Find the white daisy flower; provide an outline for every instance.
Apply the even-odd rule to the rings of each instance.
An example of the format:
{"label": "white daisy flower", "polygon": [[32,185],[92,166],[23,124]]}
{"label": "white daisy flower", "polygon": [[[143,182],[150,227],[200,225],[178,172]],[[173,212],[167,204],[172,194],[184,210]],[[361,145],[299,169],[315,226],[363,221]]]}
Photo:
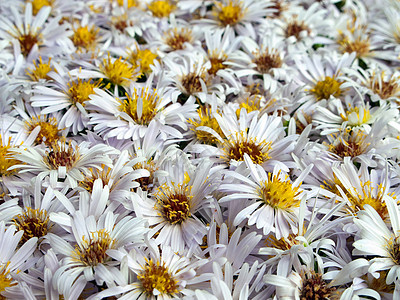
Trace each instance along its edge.
{"label": "white daisy flower", "polygon": [[78,145],[74,142],[70,140],[67,142],[64,140],[53,144],[48,148],[45,149],[32,147],[26,147],[23,149],[13,149],[14,154],[13,158],[17,159],[20,163],[12,167],[14,169],[20,169],[20,173],[30,172],[37,176],[42,180],[47,177],[52,187],[59,187],[59,185],[72,187],[76,187],[78,181],[84,181],[84,174],[89,174],[89,168],[96,168],[100,169],[102,165],[110,165],[111,161],[107,154],[116,151],[105,145],[96,145],[90,148],[87,142],[83,142]]}
{"label": "white daisy flower", "polygon": [[62,129],[66,128],[75,135],[79,132],[84,130],[88,125],[88,113],[85,107],[90,95],[94,93],[94,89],[103,86],[101,81],[89,79],[90,80],[72,79],[66,68],[57,67],[57,72],[51,72],[47,75],[54,80],[48,87],[40,85],[35,86],[33,93],[34,95],[30,99],[32,107],[42,107],[41,114],[49,114],[66,110],[59,122],[58,127]]}
{"label": "white daisy flower", "polygon": [[[353,220],[358,227],[360,231],[356,240],[353,244],[354,248],[353,255],[367,255],[371,258],[369,271],[375,278],[379,278],[380,274],[379,271],[388,270],[386,277],[386,284],[390,284],[398,281],[400,277],[399,246],[399,234],[400,230],[399,215],[399,208],[395,200],[386,194],[383,198],[386,205],[389,217],[390,224],[386,223],[375,209],[368,205],[365,205],[363,210],[358,213],[358,217]],[[399,294],[398,285],[396,285],[395,294]]]}
{"label": "white daisy flower", "polygon": [[200,103],[208,103],[216,98],[210,98],[210,95],[215,94],[220,104],[225,98],[225,92],[223,86],[218,82],[214,83],[213,78],[208,71],[212,68],[211,62],[203,52],[183,50],[178,52],[171,52],[163,58],[165,76],[162,83],[171,87],[174,93],[181,96],[177,99],[181,102],[188,103],[193,103],[196,101],[200,101]]}
{"label": "white daisy flower", "polygon": [[355,56],[354,54],[347,54],[340,56],[335,53],[328,53],[331,55],[321,55],[316,52],[309,56],[294,57],[295,65],[300,75],[293,78],[300,86],[303,86],[308,95],[302,100],[308,104],[317,102],[323,106],[325,102],[321,100],[327,100],[331,98],[342,98],[346,93],[346,85],[341,77],[344,68],[350,68],[354,62]]}
{"label": "white daisy flower", "polygon": [[164,55],[170,52],[194,48],[201,49],[201,41],[202,33],[199,28],[194,27],[189,25],[188,23],[181,19],[175,19],[172,15],[168,22],[166,20],[162,20],[159,25],[159,28],[151,28],[145,32],[143,37],[147,40],[149,45],[151,49],[156,49],[164,54]]}
{"label": "white daisy flower", "polygon": [[164,182],[160,182],[160,186],[153,190],[150,198],[145,195],[133,195],[133,204],[136,215],[144,218],[148,221],[151,228],[150,235],[154,237],[156,243],[169,246],[174,250],[182,254],[184,250],[202,243],[202,239],[206,232],[206,227],[197,216],[198,212],[209,205],[210,200],[207,200],[211,192],[217,187],[212,182],[210,177],[211,162],[204,160],[195,168],[184,158],[178,154],[175,159],[168,162],[169,166],[164,167],[169,176],[164,179]]}
{"label": "white daisy flower", "polygon": [[16,48],[15,57],[18,57],[20,53],[25,57],[27,61],[31,61],[37,57],[39,53],[47,56],[56,54],[65,51],[61,46],[67,38],[68,34],[66,30],[66,25],[60,25],[59,23],[61,16],[50,18],[51,6],[44,6],[35,16],[33,13],[32,3],[28,2],[25,6],[24,15],[22,16],[15,6],[11,6],[7,14],[2,14],[0,21],[0,37],[5,40],[9,41]]}
{"label": "white daisy flower", "polygon": [[392,71],[388,70],[382,70],[382,68],[377,67],[375,68],[370,68],[365,70],[361,68],[345,70],[346,75],[348,76],[346,80],[352,82],[353,84],[361,94],[365,94],[369,96],[372,102],[389,101],[396,103],[400,100],[400,72],[395,70]]}
{"label": "white daisy flower", "polygon": [[149,241],[147,249],[135,249],[128,253],[124,251],[110,250],[109,252],[112,257],[121,263],[121,267],[124,271],[125,282],[119,286],[109,288],[87,299],[89,300],[100,299],[106,297],[122,295],[118,299],[147,299],[152,300],[163,299],[167,300],[181,298],[187,296],[193,296],[196,285],[210,279],[210,276],[203,276],[207,274],[196,274],[196,269],[206,261],[204,261],[177,254],[170,247],[166,246],[160,247]]}
{"label": "white daisy flower", "polygon": [[[298,300],[303,299],[354,299],[344,293],[343,289],[336,289],[344,283],[350,282],[356,277],[364,273],[365,267],[365,260],[356,260],[339,271],[332,281],[330,274],[324,272],[322,261],[312,258],[313,253],[309,253],[310,259],[304,264],[300,264],[300,260],[294,263],[294,269],[289,276],[270,274],[265,275],[264,279],[267,285],[271,285],[276,286],[276,297],[286,299],[294,299]],[[363,290],[351,293],[356,297],[357,294],[361,296],[370,296],[374,297],[378,294],[371,290]]]}
{"label": "white daisy flower", "polygon": [[[8,115],[0,115],[0,172],[0,186],[2,190],[15,196],[20,190],[21,186],[29,182],[32,176],[25,174],[20,174],[17,165],[21,163],[19,160],[13,157],[14,151],[21,147],[29,146],[33,144],[38,134],[39,128],[33,130],[27,137],[22,128],[23,126],[22,122]],[[19,133],[13,133],[17,131]]]}
{"label": "white daisy flower", "polygon": [[371,131],[371,125],[379,118],[395,119],[398,113],[397,109],[390,109],[384,105],[376,107],[371,107],[368,101],[359,101],[355,98],[351,97],[345,97],[345,104],[339,99],[332,99],[327,102],[327,107],[317,106],[315,114],[313,116],[313,120],[317,125],[316,130],[322,130],[321,135],[336,133],[342,128],[345,127],[349,130],[361,130],[367,133]]}
{"label": "white daisy flower", "polygon": [[189,150],[204,156],[208,156],[219,163],[225,163],[235,168],[243,160],[246,153],[254,163],[261,165],[267,169],[272,169],[276,164],[280,165],[283,170],[287,172],[289,167],[294,166],[290,154],[294,149],[295,142],[297,135],[286,136],[281,117],[271,116],[264,114],[260,117],[258,111],[248,112],[243,108],[241,109],[239,119],[231,107],[226,106],[222,114],[214,113],[213,115],[217,121],[222,132],[226,138],[220,136],[216,130],[205,126],[197,127],[197,131],[201,130],[211,134],[218,140],[217,147],[209,145],[192,145]]}
{"label": "white daisy flower", "polygon": [[240,77],[251,75],[263,76],[264,88],[265,89],[270,91],[270,93],[274,93],[278,86],[278,81],[284,81],[289,82],[292,69],[288,65],[291,59],[290,55],[287,55],[285,47],[286,48],[283,37],[278,36],[273,33],[261,37],[258,43],[254,40],[248,37],[244,37],[241,44],[246,54],[241,60],[241,69],[234,72]]}
{"label": "white daisy flower", "polygon": [[[37,241],[36,237],[30,239],[23,244],[20,244],[21,238],[24,232],[22,231],[16,231],[16,227],[13,225],[6,227],[4,222],[0,222],[0,230],[1,234],[0,239],[0,274],[1,282],[0,293],[2,297],[9,298],[17,298],[21,297],[20,286],[16,280],[19,272],[24,271],[29,264],[25,264],[31,257],[36,248]],[[16,248],[20,246],[18,250]]]}
{"label": "white daisy flower", "polygon": [[[115,263],[108,253],[110,249],[117,249],[135,244],[141,244],[144,240],[144,236],[147,231],[144,225],[144,221],[138,218],[126,217],[117,221],[117,216],[110,212],[102,216],[99,220],[95,220],[95,216],[89,216],[85,218],[81,212],[77,211],[71,219],[70,233],[67,238],[52,234],[48,234],[48,239],[53,250],[62,256],[61,267],[54,273],[53,284],[58,290],[60,294],[67,294],[73,283],[82,276],[86,282],[95,280],[97,285],[101,286],[104,282],[108,287],[115,282],[119,285],[123,283],[122,275],[120,275]],[[54,216],[54,221],[64,223],[64,221]],[[84,286],[80,288],[83,290]]]}
{"label": "white daisy flower", "polygon": [[251,30],[254,34],[253,24],[257,24],[261,23],[265,20],[265,16],[271,15],[275,11],[269,8],[270,3],[251,0],[240,1],[234,0],[225,0],[221,1],[213,1],[212,9],[206,13],[205,18],[196,21],[195,24],[202,27],[204,31],[209,30],[213,31],[219,28],[224,28],[228,26],[232,27],[238,35],[245,32],[251,28]]}
{"label": "white daisy flower", "polygon": [[244,158],[247,169],[242,174],[237,171],[226,171],[225,176],[231,177],[238,181],[226,184],[222,183],[219,190],[229,194],[218,201],[221,203],[238,199],[248,199],[249,203],[235,218],[233,225],[237,226],[248,219],[248,225],[255,225],[259,229],[263,229],[264,236],[273,231],[277,239],[284,237],[288,237],[291,232],[296,234],[298,231],[297,224],[299,216],[299,209],[302,199],[307,197],[307,193],[300,187],[301,183],[308,174],[312,167],[311,165],[292,183],[288,175],[276,165],[272,173],[267,172],[260,166],[253,163],[249,156],[245,153]]}
{"label": "white daisy flower", "polygon": [[90,115],[90,124],[94,124],[94,131],[105,137],[103,138],[115,137],[118,139],[129,139],[136,140],[145,136],[151,122],[156,122],[160,124],[160,130],[165,137],[182,138],[182,132],[178,129],[186,129],[186,124],[185,119],[191,117],[197,105],[188,103],[183,105],[175,102],[174,95],[167,91],[162,87],[157,86],[153,89],[153,75],[146,82],[145,86],[131,85],[126,94],[125,97],[115,98],[103,90],[95,89],[95,94],[90,96],[89,108],[92,112]]}

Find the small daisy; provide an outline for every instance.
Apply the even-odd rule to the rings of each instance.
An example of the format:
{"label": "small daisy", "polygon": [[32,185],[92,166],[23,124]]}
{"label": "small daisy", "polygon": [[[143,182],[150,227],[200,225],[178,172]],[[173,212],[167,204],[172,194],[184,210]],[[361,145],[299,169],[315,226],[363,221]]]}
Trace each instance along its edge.
{"label": "small daisy", "polygon": [[131,85],[126,94],[125,97],[115,98],[103,90],[95,89],[95,94],[90,96],[89,106],[92,112],[90,115],[90,124],[94,124],[94,131],[106,138],[115,137],[118,139],[129,139],[136,140],[143,137],[147,132],[151,122],[156,122],[160,124],[160,129],[166,136],[170,136],[174,138],[182,138],[182,133],[177,129],[186,129],[187,125],[185,119],[192,116],[197,105],[187,103],[182,105],[174,101],[174,95],[161,86],[153,87],[153,76],[150,76],[145,85]]}
{"label": "small daisy", "polygon": [[245,27],[252,27],[253,24],[262,23],[267,15],[272,15],[274,9],[269,9],[269,2],[262,2],[251,0],[240,1],[236,0],[225,0],[221,1],[213,1],[213,5],[211,11],[207,12],[206,17],[195,22],[195,24],[200,26],[205,29],[214,30],[218,28],[232,27],[238,35],[247,29]]}
{"label": "small daisy", "polygon": [[354,98],[350,97],[345,97],[345,104],[339,99],[332,99],[327,102],[327,106],[325,107],[318,106],[312,120],[318,125],[316,128],[317,130],[322,129],[321,135],[331,134],[337,132],[342,128],[345,127],[352,130],[361,130],[367,133],[371,131],[371,125],[376,122],[377,119],[389,115],[394,119],[398,113],[397,109],[390,109],[384,105],[376,107],[371,107],[368,101],[358,101]]}
{"label": "small daisy", "polygon": [[[390,222],[389,227],[374,208],[368,205],[365,206],[363,211],[359,212],[358,217],[353,220],[360,230],[357,240],[353,243],[354,248],[353,255],[367,255],[371,258],[369,271],[375,278],[379,278],[380,274],[379,271],[385,270],[389,270],[386,276],[386,284],[390,284],[399,280],[400,276],[399,247],[399,234],[400,230],[399,217],[399,208],[394,199],[387,195],[383,197],[387,208]],[[397,284],[394,293],[399,293]]]}
{"label": "small daisy", "polygon": [[277,166],[274,169],[272,173],[268,173],[260,166],[253,163],[249,156],[245,153],[244,158],[247,168],[244,174],[240,174],[239,172],[227,171],[225,175],[237,179],[237,182],[226,184],[221,184],[219,190],[229,194],[218,201],[221,203],[238,199],[248,199],[248,206],[238,213],[234,221],[233,225],[237,226],[248,218],[248,225],[255,225],[258,229],[262,228],[264,236],[273,231],[277,239],[284,237],[288,237],[290,232],[297,233],[298,229],[296,225],[298,220],[300,204],[303,198],[307,198],[307,193],[300,187],[301,183],[312,167],[311,165],[292,183],[288,175]]}
{"label": "small daisy", "polygon": [[[48,239],[53,250],[63,257],[60,268],[54,273],[53,284],[58,289],[59,293],[64,295],[68,292],[75,280],[83,276],[86,282],[95,280],[100,287],[104,283],[109,286],[115,282],[122,284],[121,276],[117,275],[118,271],[116,265],[108,254],[109,250],[133,245],[134,244],[141,244],[144,240],[144,236],[147,231],[144,225],[144,221],[137,218],[127,217],[123,218],[118,221],[116,217],[113,213],[109,212],[96,221],[93,215],[85,218],[78,210],[71,219],[68,237],[63,237],[52,234],[48,234]],[[65,221],[54,216],[54,221],[64,223]]]}
{"label": "small daisy", "polygon": [[349,76],[347,80],[353,83],[355,87],[359,90],[362,95],[367,94],[373,102],[388,101],[393,102],[397,104],[400,102],[400,71],[383,70],[377,67],[378,68],[370,68],[365,70],[361,68],[353,69],[346,70],[347,75]]}
{"label": "small daisy", "polygon": [[7,13],[3,12],[0,21],[0,37],[3,39],[8,41],[17,48],[16,57],[21,54],[29,61],[35,60],[39,53],[46,56],[53,54],[61,53],[65,50],[60,46],[67,37],[69,33],[66,30],[66,25],[61,25],[57,22],[61,19],[61,15],[55,18],[50,18],[51,6],[44,6],[35,16],[33,13],[32,2],[27,2],[25,8],[23,17],[14,5],[10,9]]}
{"label": "small daisy", "polygon": [[292,158],[290,154],[294,149],[294,141],[297,139],[297,135],[286,136],[281,117],[271,116],[264,114],[260,117],[258,111],[248,112],[243,108],[241,109],[239,119],[231,107],[226,106],[222,114],[214,113],[213,115],[217,121],[220,128],[226,138],[221,137],[214,128],[205,127],[198,127],[197,130],[201,130],[211,134],[218,140],[218,147],[214,147],[209,145],[192,145],[190,151],[196,152],[203,156],[210,156],[219,163],[224,163],[235,167],[243,160],[246,153],[254,163],[261,165],[267,169],[272,169],[275,164],[279,164],[286,172],[292,164]]}
{"label": "small daisy", "polygon": [[334,53],[328,56],[315,53],[309,56],[295,57],[295,66],[299,72],[299,76],[295,77],[296,80],[300,86],[304,86],[304,90],[308,94],[303,101],[308,103],[308,104],[317,102],[324,106],[325,100],[332,98],[337,98],[341,99],[346,93],[346,85],[340,77],[342,74],[344,68],[349,68],[352,66],[355,56],[354,55],[347,54],[340,56]]}
{"label": "small daisy", "polygon": [[[0,276],[1,280],[0,293],[3,298],[22,298],[20,287],[17,280],[19,272],[23,272],[27,265],[26,262],[32,258],[31,256],[36,248],[37,240],[36,236],[30,239],[21,245],[20,242],[24,232],[21,230],[17,232],[16,226],[12,225],[6,228],[6,227],[4,222],[0,222],[0,230],[1,234],[0,239]],[[17,251],[18,244],[20,246]]]}
{"label": "small daisy", "polygon": [[66,111],[61,118],[58,125],[60,129],[68,129],[72,131],[74,135],[86,128],[89,120],[87,114],[88,114],[85,107],[90,95],[94,93],[94,89],[103,86],[102,81],[91,79],[87,80],[71,78],[66,69],[58,67],[57,72],[51,72],[47,75],[54,80],[49,87],[39,85],[35,86],[33,93],[34,95],[30,99],[32,107],[43,107],[41,114],[48,114],[66,110]]}
{"label": "small daisy", "polygon": [[101,168],[102,165],[110,165],[111,161],[107,154],[116,151],[105,145],[96,145],[90,148],[87,142],[83,142],[78,145],[74,142],[70,140],[67,142],[64,140],[53,144],[48,148],[44,149],[32,147],[26,147],[23,149],[14,149],[14,158],[20,162],[12,168],[20,169],[20,173],[29,172],[37,176],[42,180],[47,177],[52,187],[57,187],[60,185],[72,187],[76,187],[78,182],[84,180],[84,174],[89,174],[89,168]]}
{"label": "small daisy", "polygon": [[262,37],[258,45],[253,39],[246,37],[242,40],[242,45],[246,54],[242,62],[243,64],[241,70],[234,72],[240,77],[251,75],[256,75],[263,76],[264,88],[272,93],[278,88],[278,81],[286,81],[290,80],[290,75],[293,71],[288,65],[288,63],[292,58],[286,53],[284,41],[283,37],[278,36],[275,34],[269,34]]}
{"label": "small daisy", "polygon": [[149,234],[154,237],[156,243],[170,246],[175,251],[181,253],[185,250],[202,243],[202,239],[206,232],[206,227],[197,216],[198,212],[209,205],[209,201],[210,193],[217,187],[211,184],[210,172],[211,166],[210,161],[204,160],[195,168],[183,157],[178,157],[179,153],[174,161],[170,161],[165,169],[169,174],[157,188],[152,190],[151,197],[137,195],[132,199],[135,211],[138,216],[148,220],[151,230]]}
{"label": "small daisy", "polygon": [[121,261],[122,268],[124,268],[125,283],[118,286],[109,288],[87,299],[89,300],[102,299],[106,297],[122,295],[117,298],[121,299],[148,299],[152,300],[163,299],[167,300],[181,298],[187,296],[193,296],[196,286],[211,278],[202,274],[196,274],[196,269],[204,263],[204,261],[177,254],[169,246],[158,246],[153,243],[149,242],[147,249],[135,249],[128,253],[126,251],[110,250],[109,252],[112,257],[118,261]]}

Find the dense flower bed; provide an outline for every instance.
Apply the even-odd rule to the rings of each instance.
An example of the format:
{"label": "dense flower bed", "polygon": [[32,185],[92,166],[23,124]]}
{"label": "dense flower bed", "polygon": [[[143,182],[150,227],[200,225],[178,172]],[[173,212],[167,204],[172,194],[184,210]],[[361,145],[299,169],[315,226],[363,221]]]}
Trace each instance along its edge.
{"label": "dense flower bed", "polygon": [[400,2],[395,0],[297,1],[271,0],[84,0],[3,0],[0,4],[0,195],[0,299],[161,299],[182,298],[204,300],[255,299],[400,299],[400,70]]}

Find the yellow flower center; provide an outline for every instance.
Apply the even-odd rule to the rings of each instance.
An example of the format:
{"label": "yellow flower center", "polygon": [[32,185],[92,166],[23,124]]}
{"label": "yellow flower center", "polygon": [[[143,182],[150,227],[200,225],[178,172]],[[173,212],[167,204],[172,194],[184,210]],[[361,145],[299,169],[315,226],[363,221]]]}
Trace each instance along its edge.
{"label": "yellow flower center", "polygon": [[256,65],[256,70],[263,74],[264,74],[268,73],[271,69],[276,68],[280,68],[282,65],[282,61],[280,56],[278,50],[274,49],[270,49],[266,48],[265,52],[261,53],[258,50],[255,54],[254,52],[255,57],[253,61]]}
{"label": "yellow flower center", "polygon": [[137,49],[136,52],[132,52],[130,56],[129,61],[135,66],[139,66],[141,71],[141,74],[147,74],[151,73],[152,69],[151,71],[150,65],[153,65],[154,61],[157,60],[157,54],[148,49]]}
{"label": "yellow flower center", "polygon": [[94,88],[98,88],[101,85],[102,81],[100,80],[96,82],[92,82],[92,80],[86,81],[79,79],[77,80],[79,81],[73,81],[68,83],[69,91],[68,89],[68,94],[73,105],[75,105],[79,103],[83,106],[85,106],[85,101],[89,100],[89,96],[94,93]]}
{"label": "yellow flower center", "polygon": [[209,53],[209,59],[211,63],[211,67],[208,71],[209,74],[212,75],[216,75],[216,74],[219,70],[227,68],[227,67],[228,66],[223,63],[227,60],[227,56],[226,54],[222,52],[217,52],[215,49],[213,52]]}
{"label": "yellow flower center", "polygon": [[[120,100],[120,105],[119,109],[127,114],[138,124],[143,125],[147,125],[154,119],[158,112],[157,106],[160,101],[160,99],[156,91],[149,91],[148,88],[144,89],[141,89],[140,94],[138,92],[136,87],[132,96],[126,95],[127,99]],[[141,103],[142,109],[138,111],[138,103]]]}
{"label": "yellow flower center", "polygon": [[97,39],[99,31],[100,30],[94,27],[96,26],[93,26],[89,27],[87,24],[86,26],[75,28],[73,29],[74,33],[72,37],[72,40],[75,46],[80,50],[85,49],[89,51],[95,49],[97,43]]}
{"label": "yellow flower center", "polygon": [[266,205],[270,206],[276,209],[290,210],[290,209],[295,207],[299,207],[300,203],[300,199],[298,197],[300,194],[299,187],[294,187],[288,179],[288,175],[285,181],[279,178],[279,174],[275,175],[268,173],[268,180],[262,182],[258,192],[259,192],[260,196]]}
{"label": "yellow flower center", "polygon": [[152,12],[153,16],[157,17],[158,18],[168,17],[176,8],[176,7],[171,1],[165,0],[155,0],[157,1],[153,1],[147,6],[148,10]]}
{"label": "yellow flower center", "polygon": [[106,253],[107,250],[113,248],[115,240],[111,238],[109,233],[104,229],[89,233],[92,235],[87,239],[86,237],[82,237],[82,246],[76,245],[74,250],[72,256],[75,260],[87,266],[95,266],[103,263],[107,261],[108,256]]}
{"label": "yellow flower center", "polygon": [[140,74],[136,71],[134,66],[130,65],[126,60],[122,60],[122,57],[120,57],[113,62],[109,55],[108,58],[103,60],[103,62],[100,66],[100,70],[104,73],[108,80],[113,84],[123,86],[128,86],[130,82],[136,80]]}
{"label": "yellow flower center", "polygon": [[9,176],[15,174],[17,171],[17,169],[9,170],[7,169],[9,168],[20,163],[21,162],[12,158],[12,153],[8,149],[12,148],[11,143],[11,136],[8,140],[8,144],[3,144],[3,139],[0,133],[0,176]]}
{"label": "yellow flower center", "polygon": [[231,25],[229,26],[233,26],[239,23],[242,19],[244,15],[244,12],[242,7],[242,3],[241,1],[229,0],[226,6],[223,3],[219,2],[215,2],[215,9],[213,12],[219,21],[221,25],[226,26]]}
{"label": "yellow flower center", "polygon": [[344,121],[348,121],[348,125],[351,126],[360,126],[360,125],[368,123],[370,121],[371,117],[369,109],[365,108],[362,109],[360,114],[360,108],[358,107],[353,107],[346,111],[346,115],[341,115],[341,116]]}
{"label": "yellow flower center", "polygon": [[41,8],[45,6],[52,6],[54,0],[31,0],[32,6],[32,11],[33,15],[37,15]]}
{"label": "yellow flower center", "polygon": [[141,272],[136,276],[141,283],[144,290],[148,296],[154,295],[154,290],[157,290],[157,294],[159,293],[162,295],[173,295],[179,292],[178,287],[178,280],[174,279],[172,275],[167,268],[164,262],[161,266],[160,262],[154,263],[153,260],[149,260],[147,264]]}
{"label": "yellow flower center", "polygon": [[[6,288],[11,287],[17,285],[17,282],[13,282],[13,280],[10,274],[10,270],[9,272],[7,269],[10,263],[10,261],[9,260],[6,264],[1,267],[0,276],[0,293],[4,292]],[[0,299],[5,299],[7,298],[1,295],[0,294]]]}
{"label": "yellow flower center", "polygon": [[14,224],[17,228],[17,230],[24,230],[24,233],[21,239],[20,243],[22,244],[26,242],[33,237],[41,238],[47,235],[48,232],[51,227],[49,223],[49,217],[46,210],[34,209],[28,207],[25,212],[16,216],[13,220]]}
{"label": "yellow flower center", "polygon": [[[251,97],[247,97],[244,101],[240,101],[239,103],[239,107],[236,111],[237,118],[238,117],[240,116],[240,112],[242,108],[245,108],[248,113],[254,111],[261,111],[261,97],[259,96],[249,96]],[[270,104],[271,103],[266,104],[269,106]],[[266,106],[262,107],[265,108],[265,107]]]}
{"label": "yellow flower center", "polygon": [[39,61],[38,65],[36,61],[33,61],[35,68],[34,70],[30,69],[26,73],[31,79],[35,81],[39,81],[39,79],[43,79],[50,80],[50,77],[47,76],[48,73],[54,69],[50,66],[51,60],[51,58],[49,58],[47,63],[43,63],[42,58],[43,57],[39,57]]}
{"label": "yellow flower center", "polygon": [[310,89],[309,91],[314,94],[317,100],[328,99],[332,96],[336,98],[340,97],[342,92],[340,87],[342,83],[338,81],[333,77],[326,76],[323,80],[319,81],[315,84],[314,88]]}
{"label": "yellow flower center", "polygon": [[[367,204],[373,207],[381,217],[382,219],[386,219],[388,215],[386,204],[383,199],[384,194],[385,190],[382,184],[380,184],[376,187],[378,191],[374,197],[373,193],[374,187],[371,186],[371,182],[367,181],[368,182],[361,182],[362,190],[361,194],[354,189],[355,196],[350,194],[346,194],[351,204],[351,211],[356,212],[363,209],[366,204]],[[388,196],[392,196],[394,200],[397,199],[393,192]]]}
{"label": "yellow flower center", "polygon": [[387,248],[390,257],[396,265],[400,265],[400,244],[399,237],[393,237],[392,239],[387,242]]}
{"label": "yellow flower center", "polygon": [[224,144],[223,150],[226,153],[224,157],[229,163],[232,160],[240,161],[244,161],[244,153],[248,154],[251,160],[256,164],[262,164],[271,157],[267,154],[271,148],[271,142],[263,141],[259,142],[254,138],[249,138],[245,132],[241,131],[240,133],[236,133],[236,138],[230,137]]}
{"label": "yellow flower center", "polygon": [[275,234],[270,234],[267,238],[265,242],[266,245],[273,248],[278,249],[285,251],[289,250],[295,245],[299,245],[299,241],[295,238],[299,235],[291,233],[290,233],[288,237],[283,237],[279,239],[275,238]]}
{"label": "yellow flower center", "polygon": [[209,133],[201,130],[197,130],[197,127],[202,126],[208,127],[212,129],[218,133],[221,137],[225,137],[216,119],[212,116],[211,109],[207,108],[201,108],[197,111],[200,119],[199,121],[195,121],[191,119],[190,118],[189,123],[193,125],[195,127],[190,129],[194,131],[195,131],[196,137],[200,142],[208,144],[214,144],[218,142],[218,140],[216,137]]}
{"label": "yellow flower center", "polygon": [[59,143],[55,143],[51,145],[50,150],[44,158],[44,162],[50,167],[50,169],[56,170],[60,167],[66,167],[68,171],[72,168],[79,157],[79,153],[77,149],[71,145],[70,141],[67,147],[65,141]]}
{"label": "yellow flower center", "polygon": [[36,144],[40,144],[44,142],[47,145],[54,143],[60,138],[60,131],[58,127],[56,118],[49,118],[40,116],[38,117],[32,117],[32,120],[26,121],[26,125],[28,133],[30,133],[38,126],[40,126],[40,131],[37,136],[35,142]]}
{"label": "yellow flower center", "polygon": [[136,7],[138,6],[138,4],[136,0],[117,0],[118,5],[122,7],[126,1],[127,4],[127,8]]}
{"label": "yellow flower center", "polygon": [[165,38],[164,39],[167,45],[171,47],[174,50],[180,50],[184,49],[184,45],[187,41],[187,43],[192,43],[194,40],[192,33],[192,30],[188,28],[173,28],[172,30],[168,31]]}
{"label": "yellow flower center", "polygon": [[156,208],[167,221],[171,224],[180,224],[191,216],[190,208],[191,204],[190,202],[193,197],[191,194],[191,186],[187,186],[186,184],[171,185],[173,186],[171,187],[165,184],[158,188],[154,195],[157,201]]}

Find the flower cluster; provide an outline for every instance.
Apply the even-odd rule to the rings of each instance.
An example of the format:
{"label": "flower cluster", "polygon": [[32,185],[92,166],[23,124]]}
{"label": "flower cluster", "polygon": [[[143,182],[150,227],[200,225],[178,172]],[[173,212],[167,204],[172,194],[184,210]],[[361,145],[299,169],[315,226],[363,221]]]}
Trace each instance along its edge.
{"label": "flower cluster", "polygon": [[5,0],[0,8],[0,299],[193,299],[198,300],[245,299],[400,299],[400,3],[395,0],[298,1],[276,0],[70,0]]}

